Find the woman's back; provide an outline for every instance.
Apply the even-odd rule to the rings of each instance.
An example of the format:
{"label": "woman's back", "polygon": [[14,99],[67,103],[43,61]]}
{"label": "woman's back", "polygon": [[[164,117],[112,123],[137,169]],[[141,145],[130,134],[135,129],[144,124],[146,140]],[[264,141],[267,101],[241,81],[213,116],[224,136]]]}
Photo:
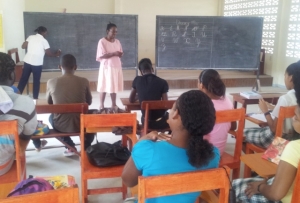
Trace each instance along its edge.
{"label": "woman's back", "polygon": [[[227,123],[223,123],[215,124],[213,129],[209,134],[204,136],[204,138],[212,144],[219,149],[221,155],[223,154],[226,145],[228,132],[231,126],[231,123],[229,122]],[[233,105],[231,101],[228,97],[225,96],[224,99],[214,100],[212,100],[213,103],[216,111],[229,110],[233,109]]]}
{"label": "woman's back", "polygon": [[[132,158],[134,162],[137,169],[142,171],[142,176],[150,176],[179,173],[198,170],[202,170],[214,168],[218,168],[220,157],[219,150],[214,147],[214,151],[215,156],[211,159],[207,165],[197,168],[191,165],[188,161],[189,160],[186,149],[175,146],[166,141],[154,142],[150,140],[144,140],[137,143],[134,148],[132,154]],[[191,193],[150,199],[146,202],[151,203],[165,203],[170,202],[174,203],[178,202],[179,203],[183,202],[188,203],[194,203],[196,199],[201,193],[197,192],[195,193]]]}

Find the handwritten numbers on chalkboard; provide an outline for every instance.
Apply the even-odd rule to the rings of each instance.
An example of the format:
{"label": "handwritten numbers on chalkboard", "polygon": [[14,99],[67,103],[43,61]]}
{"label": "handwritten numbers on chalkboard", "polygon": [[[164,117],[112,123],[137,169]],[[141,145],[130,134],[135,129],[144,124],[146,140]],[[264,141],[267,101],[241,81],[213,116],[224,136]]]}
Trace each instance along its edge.
{"label": "handwritten numbers on chalkboard", "polygon": [[162,25],[160,28],[161,31],[164,31],[164,27]]}
{"label": "handwritten numbers on chalkboard", "polygon": [[166,45],[163,43],[161,44],[162,52],[164,52],[166,48]]}
{"label": "handwritten numbers on chalkboard", "polygon": [[190,44],[190,38],[185,38],[185,42],[186,44]]}
{"label": "handwritten numbers on chalkboard", "polygon": [[179,39],[178,36],[177,38],[173,38],[173,43],[178,43]]}
{"label": "handwritten numbers on chalkboard", "polygon": [[172,32],[172,37],[177,37],[177,32],[175,31]]}
{"label": "handwritten numbers on chalkboard", "polygon": [[197,38],[196,39],[196,43],[198,48],[201,43],[201,40]]}

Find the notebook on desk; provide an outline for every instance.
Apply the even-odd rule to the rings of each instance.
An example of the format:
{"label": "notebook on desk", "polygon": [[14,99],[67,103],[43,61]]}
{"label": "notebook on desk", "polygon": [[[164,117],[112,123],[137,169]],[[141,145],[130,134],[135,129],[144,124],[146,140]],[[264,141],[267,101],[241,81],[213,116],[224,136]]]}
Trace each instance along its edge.
{"label": "notebook on desk", "polygon": [[[248,116],[261,121],[263,122],[267,122],[267,121],[264,114],[262,113],[248,113],[250,114],[245,114]],[[271,114],[272,119],[275,119],[275,117],[271,112],[270,116]]]}

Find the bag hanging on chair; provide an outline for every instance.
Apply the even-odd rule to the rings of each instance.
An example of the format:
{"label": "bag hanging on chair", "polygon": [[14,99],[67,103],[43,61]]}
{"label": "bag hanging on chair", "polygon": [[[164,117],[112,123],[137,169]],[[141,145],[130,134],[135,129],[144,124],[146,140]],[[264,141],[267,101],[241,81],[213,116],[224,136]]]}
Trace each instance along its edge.
{"label": "bag hanging on chair", "polygon": [[87,156],[90,163],[95,166],[100,167],[106,167],[111,166],[124,165],[127,161],[131,155],[131,154],[127,147],[125,147],[121,145],[121,141],[116,142],[112,144],[104,142],[98,142],[98,139],[96,144],[92,145],[86,149]]}

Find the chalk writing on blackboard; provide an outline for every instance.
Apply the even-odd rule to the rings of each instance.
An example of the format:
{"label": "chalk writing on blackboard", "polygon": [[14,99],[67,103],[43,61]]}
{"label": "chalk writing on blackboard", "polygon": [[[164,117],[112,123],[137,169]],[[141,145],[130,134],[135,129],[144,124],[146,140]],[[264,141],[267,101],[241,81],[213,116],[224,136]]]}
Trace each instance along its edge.
{"label": "chalk writing on blackboard", "polygon": [[[213,22],[198,22],[194,20],[192,21],[182,21],[177,18],[174,22],[162,23],[160,24],[159,33],[160,36],[158,44],[159,50],[163,52],[169,50],[175,49],[179,48],[173,45],[180,43],[185,47],[181,48],[191,50],[199,48],[203,49],[204,48],[211,49],[212,39]],[[174,25],[176,25],[176,29],[172,29]],[[207,43],[200,43],[204,41]]]}

